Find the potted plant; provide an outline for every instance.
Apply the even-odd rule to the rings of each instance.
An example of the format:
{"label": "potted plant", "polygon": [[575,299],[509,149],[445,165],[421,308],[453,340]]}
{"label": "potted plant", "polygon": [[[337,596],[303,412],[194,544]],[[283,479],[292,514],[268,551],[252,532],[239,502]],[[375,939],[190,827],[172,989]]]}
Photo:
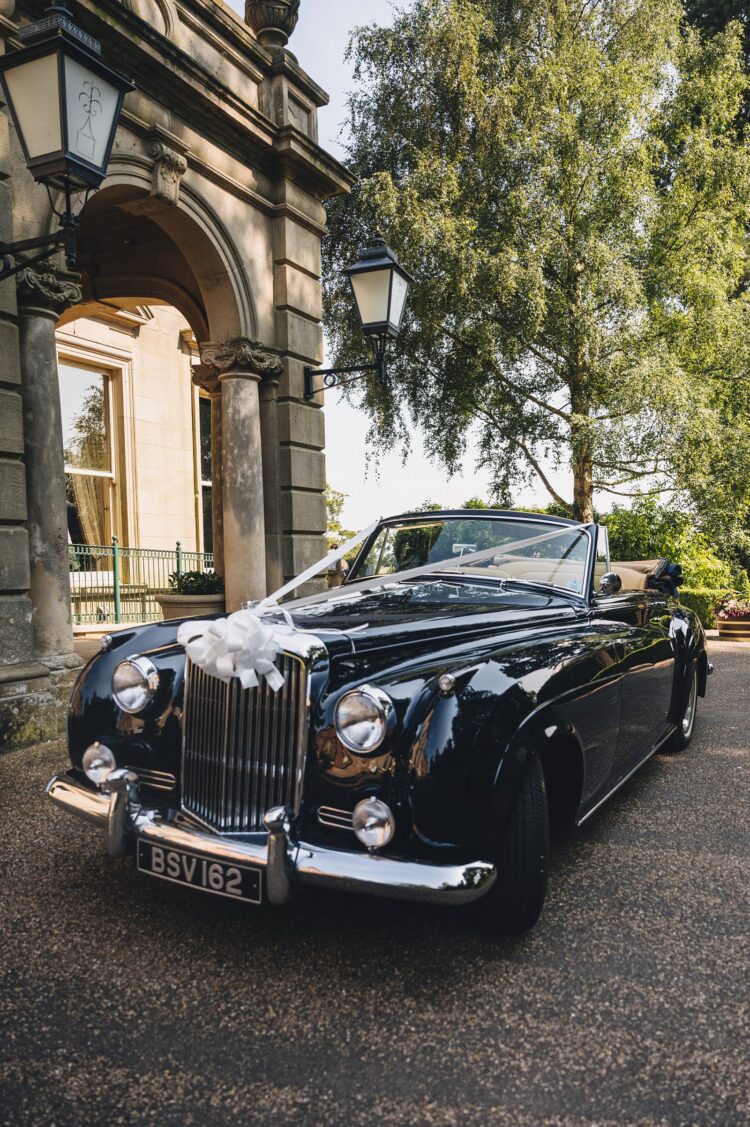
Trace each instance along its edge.
{"label": "potted plant", "polygon": [[164,619],[176,619],[190,617],[210,616],[225,611],[224,581],[223,576],[210,572],[189,571],[182,573],[172,573],[169,577],[170,593],[156,596],[161,607]]}
{"label": "potted plant", "polygon": [[734,594],[730,594],[723,599],[717,610],[717,620],[720,639],[750,641],[750,599]]}

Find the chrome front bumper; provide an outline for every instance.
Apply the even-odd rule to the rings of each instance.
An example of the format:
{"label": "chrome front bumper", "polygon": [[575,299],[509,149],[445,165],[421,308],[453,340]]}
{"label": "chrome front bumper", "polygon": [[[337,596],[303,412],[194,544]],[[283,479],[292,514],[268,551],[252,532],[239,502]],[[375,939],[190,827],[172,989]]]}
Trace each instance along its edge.
{"label": "chrome front bumper", "polygon": [[273,904],[284,904],[290,897],[294,883],[422,902],[460,905],[476,900],[488,891],[498,875],[494,866],[484,861],[445,865],[332,849],[293,840],[286,811],[278,807],[266,813],[267,839],[259,844],[213,834],[185,821],[175,822],[140,804],[137,774],[120,769],[109,776],[109,794],[90,790],[68,774],[54,776],[47,785],[47,794],[58,806],[107,831],[107,851],[113,856],[124,856],[132,852],[137,837],[167,848],[186,850],[205,859],[256,866],[265,871],[266,897]]}

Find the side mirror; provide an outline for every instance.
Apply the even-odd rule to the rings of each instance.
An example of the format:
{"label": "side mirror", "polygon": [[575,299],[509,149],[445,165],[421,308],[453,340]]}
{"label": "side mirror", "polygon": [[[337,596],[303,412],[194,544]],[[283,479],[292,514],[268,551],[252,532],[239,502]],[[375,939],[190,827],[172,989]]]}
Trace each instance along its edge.
{"label": "side mirror", "polygon": [[619,593],[622,587],[622,579],[617,573],[609,572],[604,574],[600,582],[599,594],[607,596]]}

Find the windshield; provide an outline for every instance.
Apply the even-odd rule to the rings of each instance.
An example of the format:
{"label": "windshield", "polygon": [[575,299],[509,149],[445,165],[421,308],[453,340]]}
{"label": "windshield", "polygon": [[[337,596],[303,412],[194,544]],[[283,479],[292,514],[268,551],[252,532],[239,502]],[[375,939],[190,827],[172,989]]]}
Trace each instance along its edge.
{"label": "windshield", "polygon": [[[533,521],[529,519],[518,520],[465,517],[433,518],[426,517],[386,525],[379,532],[364,556],[358,560],[349,577],[349,581],[395,574],[429,566],[437,574],[443,571],[491,579],[530,582],[564,589],[580,595],[584,593],[589,540],[588,534],[580,528]],[[435,567],[445,561],[446,568]]]}

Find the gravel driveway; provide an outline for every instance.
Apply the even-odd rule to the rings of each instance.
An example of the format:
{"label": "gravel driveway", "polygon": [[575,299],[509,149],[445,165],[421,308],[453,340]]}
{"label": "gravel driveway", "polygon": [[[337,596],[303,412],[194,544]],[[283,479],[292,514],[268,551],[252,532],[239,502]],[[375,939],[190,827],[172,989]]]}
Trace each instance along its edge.
{"label": "gravel driveway", "polygon": [[690,751],[676,756],[658,755],[580,831],[554,851],[548,904],[536,930],[521,940],[495,943],[460,913],[332,894],[300,894],[288,909],[260,911],[136,876],[131,863],[107,858],[100,833],[55,810],[43,797],[44,782],[65,764],[64,749],[50,746],[0,756],[0,870],[2,877],[0,952],[0,1124],[59,1125],[370,1124],[613,1125],[750,1125],[750,755],[747,745],[750,649],[714,641],[715,673]]}

